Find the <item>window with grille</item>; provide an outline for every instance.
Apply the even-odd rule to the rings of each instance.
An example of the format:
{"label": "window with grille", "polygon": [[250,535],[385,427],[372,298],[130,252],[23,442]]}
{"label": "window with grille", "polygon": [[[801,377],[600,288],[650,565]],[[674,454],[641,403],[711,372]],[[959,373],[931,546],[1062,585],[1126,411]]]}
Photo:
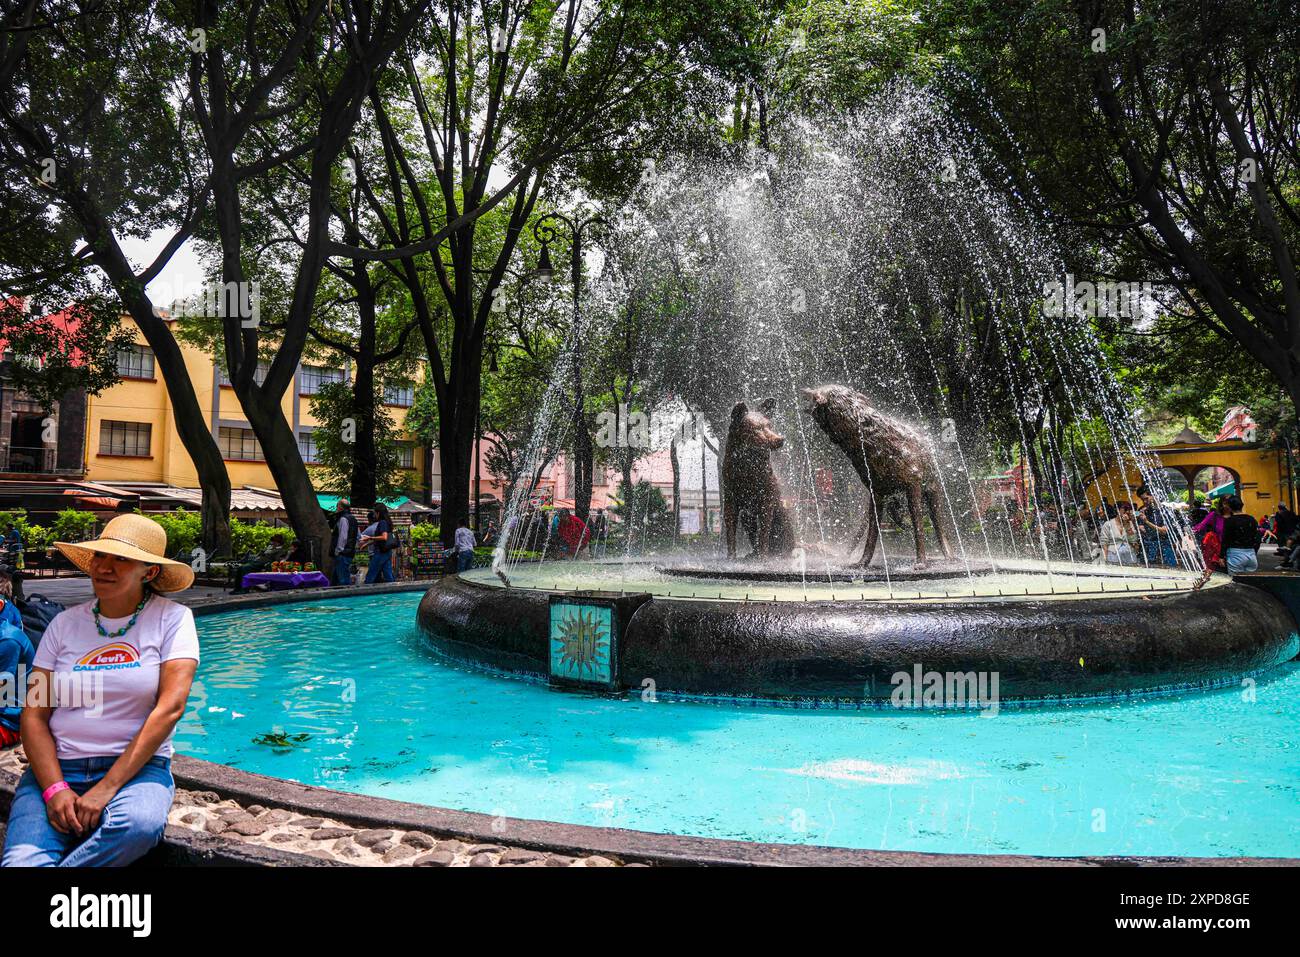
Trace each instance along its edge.
{"label": "window with grille", "polygon": [[138,345],[131,345],[117,350],[117,367],[119,376],[124,378],[145,379],[151,379],[155,378],[154,369],[154,355],[149,347]]}
{"label": "window with grille", "polygon": [[318,463],[316,442],[313,431],[301,431],[298,435],[298,443],[301,455],[304,463],[313,464]]}
{"label": "window with grille", "polygon": [[105,420],[101,422],[99,451],[101,455],[113,455],[146,457],[150,456],[151,438],[151,423],[146,423]]}
{"label": "window with grille", "polygon": [[385,385],[384,390],[383,401],[388,405],[408,408],[413,405],[414,393],[414,386],[408,383]]}
{"label": "window with grille", "polygon": [[399,458],[399,467],[406,469],[411,469],[415,468],[414,459],[415,446],[410,443],[398,443],[397,447]]}
{"label": "window with grille", "polygon": [[243,428],[219,426],[218,444],[224,458],[233,460],[256,461],[264,461],[264,456],[261,446],[252,430]]}
{"label": "window with grille", "polygon": [[[259,360],[254,376],[254,381],[259,385],[263,384],[269,372],[270,364],[269,360]],[[222,369],[220,373],[220,385],[225,386],[229,386],[232,384],[228,372]]]}
{"label": "window with grille", "polygon": [[316,395],[324,385],[344,381],[344,371],[338,368],[304,365],[301,372],[300,391],[301,395]]}

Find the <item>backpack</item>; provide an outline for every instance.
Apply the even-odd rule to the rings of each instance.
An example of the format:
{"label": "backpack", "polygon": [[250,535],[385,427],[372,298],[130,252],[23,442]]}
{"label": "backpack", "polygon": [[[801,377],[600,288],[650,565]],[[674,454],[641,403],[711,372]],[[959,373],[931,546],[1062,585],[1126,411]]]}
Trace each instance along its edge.
{"label": "backpack", "polygon": [[33,594],[23,600],[15,602],[21,614],[25,631],[34,646],[38,645],[50,621],[65,609],[64,605],[52,601],[41,595]]}

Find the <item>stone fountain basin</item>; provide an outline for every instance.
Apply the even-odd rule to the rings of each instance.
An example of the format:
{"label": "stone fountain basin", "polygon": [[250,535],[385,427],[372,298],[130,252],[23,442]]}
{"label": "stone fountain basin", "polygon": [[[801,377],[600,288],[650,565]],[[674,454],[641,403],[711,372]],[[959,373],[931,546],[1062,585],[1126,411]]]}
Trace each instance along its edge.
{"label": "stone fountain basin", "polygon": [[[1050,699],[1080,696],[1115,696],[1216,686],[1275,667],[1295,657],[1300,646],[1296,619],[1283,603],[1264,590],[1217,575],[1201,589],[1135,590],[1120,593],[983,597],[918,597],[914,600],[843,598],[815,601],[646,595],[626,620],[617,644],[617,687],[671,693],[769,699],[813,698],[865,703],[890,700],[899,672],[996,673],[1001,699]],[[508,672],[550,676],[550,607],[552,595],[610,594],[501,585],[452,575],[429,589],[418,610],[419,625],[435,649],[455,659]]]}

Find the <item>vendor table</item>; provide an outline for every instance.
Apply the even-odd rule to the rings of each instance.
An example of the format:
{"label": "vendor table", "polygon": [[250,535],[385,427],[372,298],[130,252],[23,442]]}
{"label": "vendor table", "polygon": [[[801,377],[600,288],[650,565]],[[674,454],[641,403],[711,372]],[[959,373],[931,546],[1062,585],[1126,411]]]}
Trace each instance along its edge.
{"label": "vendor table", "polygon": [[247,590],[259,584],[265,584],[272,590],[283,590],[313,587],[327,587],[331,584],[328,578],[320,571],[286,573],[282,572],[259,572],[249,573],[243,576],[241,587]]}

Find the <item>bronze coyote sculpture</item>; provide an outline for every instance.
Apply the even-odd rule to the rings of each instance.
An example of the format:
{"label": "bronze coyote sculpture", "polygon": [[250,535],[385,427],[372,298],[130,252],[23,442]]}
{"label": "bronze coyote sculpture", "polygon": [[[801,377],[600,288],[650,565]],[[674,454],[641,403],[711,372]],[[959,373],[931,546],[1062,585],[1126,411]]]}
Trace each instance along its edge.
{"label": "bronze coyote sculpture", "polygon": [[723,516],[728,558],[734,558],[736,553],[736,527],[739,522],[754,543],[753,556],[769,557],[789,554],[794,547],[793,529],[781,499],[781,488],[770,461],[770,453],[784,446],[784,437],[774,430],[770,418],[775,402],[767,398],[755,409],[750,409],[745,402],[739,402],[732,409],[722,465]]}
{"label": "bronze coyote sculpture", "polygon": [[946,528],[942,521],[937,493],[939,483],[931,440],[918,430],[873,408],[866,396],[842,385],[825,385],[801,391],[810,404],[807,409],[819,426],[846,454],[866,488],[867,498],[863,523],[854,544],[865,534],[864,550],[859,564],[865,566],[872,560],[879,538],[878,504],[895,492],[906,492],[913,528],[916,548],[916,568],[926,564],[922,509],[922,499],[928,508],[943,555],[950,560],[953,555]]}

